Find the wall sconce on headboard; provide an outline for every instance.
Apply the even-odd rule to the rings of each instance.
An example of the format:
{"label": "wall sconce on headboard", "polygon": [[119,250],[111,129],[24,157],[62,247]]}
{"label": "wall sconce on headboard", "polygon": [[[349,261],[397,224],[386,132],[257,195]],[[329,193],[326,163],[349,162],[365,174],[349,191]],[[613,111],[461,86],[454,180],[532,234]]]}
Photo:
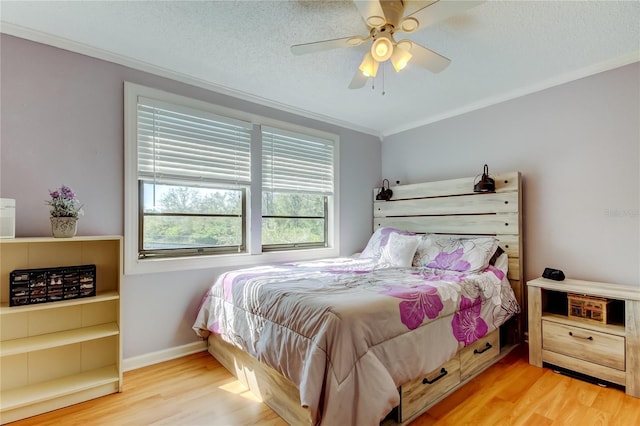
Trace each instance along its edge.
{"label": "wall sconce on headboard", "polygon": [[480,178],[476,177],[476,181],[474,184],[473,192],[495,192],[495,180],[489,176],[488,167],[485,163],[483,173]]}
{"label": "wall sconce on headboard", "polygon": [[[379,190],[376,196],[376,200],[380,200],[389,201],[393,195],[393,191],[390,189],[389,184],[389,180],[384,178],[382,186]],[[385,186],[385,181],[386,183],[386,189]]]}

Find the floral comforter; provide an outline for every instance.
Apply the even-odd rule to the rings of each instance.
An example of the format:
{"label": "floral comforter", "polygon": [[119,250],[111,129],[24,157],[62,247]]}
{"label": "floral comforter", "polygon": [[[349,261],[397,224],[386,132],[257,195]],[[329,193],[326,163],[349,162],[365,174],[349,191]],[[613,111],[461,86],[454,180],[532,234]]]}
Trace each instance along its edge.
{"label": "floral comforter", "polygon": [[229,272],[220,276],[204,297],[193,328],[201,338],[215,333],[280,372],[299,387],[301,403],[310,409],[314,423],[326,425],[376,425],[399,401],[397,387],[436,368],[454,356],[458,350],[497,328],[519,309],[504,270],[490,266],[481,273],[473,275],[427,268],[385,268],[368,259],[338,258],[311,262],[258,267]]}

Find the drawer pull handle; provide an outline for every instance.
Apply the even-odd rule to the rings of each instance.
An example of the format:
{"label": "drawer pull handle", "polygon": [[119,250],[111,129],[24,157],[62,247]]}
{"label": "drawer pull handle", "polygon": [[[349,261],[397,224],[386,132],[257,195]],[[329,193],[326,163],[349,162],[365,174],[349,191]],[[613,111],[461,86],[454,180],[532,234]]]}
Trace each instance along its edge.
{"label": "drawer pull handle", "polygon": [[484,348],[481,350],[476,349],[474,350],[474,354],[481,354],[487,351],[492,348],[492,345],[488,342],[487,341],[485,348]]}
{"label": "drawer pull handle", "polygon": [[448,374],[448,371],[443,367],[440,371],[440,375],[439,375],[432,380],[428,380],[427,378],[424,378],[422,382],[424,384],[432,384],[436,382]]}
{"label": "drawer pull handle", "polygon": [[593,341],[593,336],[585,337],[574,335],[570,330],[569,335],[573,337],[582,339],[587,340]]}

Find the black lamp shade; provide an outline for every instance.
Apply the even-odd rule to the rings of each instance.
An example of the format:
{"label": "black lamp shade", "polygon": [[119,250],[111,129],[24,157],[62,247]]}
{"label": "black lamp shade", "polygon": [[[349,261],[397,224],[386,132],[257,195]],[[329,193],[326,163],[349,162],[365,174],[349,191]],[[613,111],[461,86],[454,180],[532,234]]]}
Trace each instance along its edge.
{"label": "black lamp shade", "polygon": [[[390,188],[388,179],[384,179],[383,184],[376,196],[376,200],[381,201],[381,200],[388,201],[390,200],[393,194],[393,192]],[[386,186],[385,188],[385,184],[386,182]]]}
{"label": "black lamp shade", "polygon": [[474,192],[495,192],[495,180],[489,176],[488,170],[488,166],[489,165],[485,164],[483,173],[479,180],[474,184]]}

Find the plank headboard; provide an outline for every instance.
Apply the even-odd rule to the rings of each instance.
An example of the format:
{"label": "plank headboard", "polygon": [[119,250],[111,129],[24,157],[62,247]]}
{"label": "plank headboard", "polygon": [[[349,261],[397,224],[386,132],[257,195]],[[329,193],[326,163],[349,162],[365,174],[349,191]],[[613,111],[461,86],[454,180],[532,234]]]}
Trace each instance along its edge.
{"label": "plank headboard", "polygon": [[485,193],[473,193],[475,177],[423,183],[391,186],[394,196],[388,201],[378,201],[374,199],[379,189],[374,189],[373,231],[380,227],[391,227],[419,233],[454,234],[464,236],[492,235],[497,237],[509,258],[509,266],[508,277],[522,311],[507,328],[507,340],[511,343],[521,342],[523,336],[525,312],[523,269],[522,200],[522,179],[519,171],[493,175],[496,185],[495,192]]}

